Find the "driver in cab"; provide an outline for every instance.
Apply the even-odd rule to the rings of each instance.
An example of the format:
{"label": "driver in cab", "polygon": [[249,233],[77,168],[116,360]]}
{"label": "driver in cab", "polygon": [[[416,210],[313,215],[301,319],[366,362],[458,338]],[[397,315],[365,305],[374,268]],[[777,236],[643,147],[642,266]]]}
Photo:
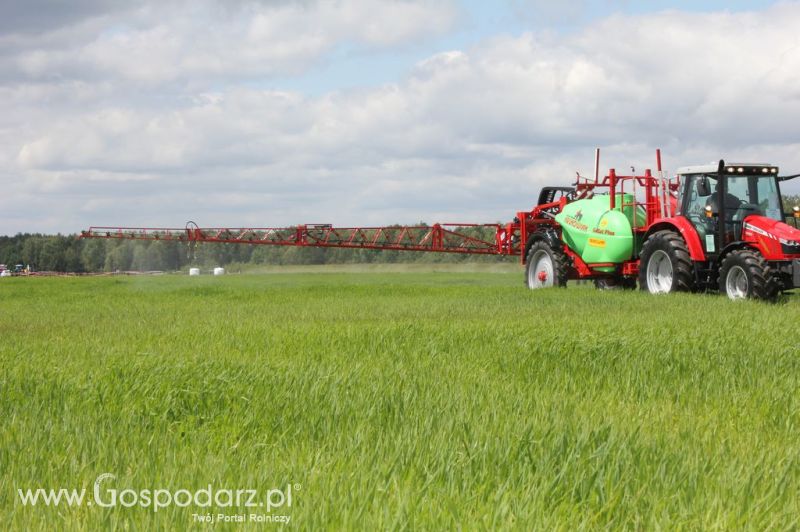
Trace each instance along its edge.
{"label": "driver in cab", "polygon": [[[738,197],[726,191],[724,202],[724,206],[727,212],[737,210],[742,202]],[[719,210],[718,201],[721,184],[722,183],[716,182],[714,193],[710,195],[706,202],[706,206],[710,206],[714,214],[718,214]]]}

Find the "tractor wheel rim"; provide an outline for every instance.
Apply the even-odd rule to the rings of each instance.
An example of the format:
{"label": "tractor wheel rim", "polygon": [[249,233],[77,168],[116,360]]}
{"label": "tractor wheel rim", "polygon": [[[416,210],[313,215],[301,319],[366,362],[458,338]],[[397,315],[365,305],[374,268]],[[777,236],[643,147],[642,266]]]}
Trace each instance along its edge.
{"label": "tractor wheel rim", "polygon": [[746,273],[742,267],[738,266],[734,266],[727,272],[726,283],[726,293],[730,299],[734,300],[747,298],[749,290],[749,282]]}
{"label": "tractor wheel rim", "polygon": [[550,287],[554,285],[553,272],[553,263],[551,258],[547,252],[543,250],[538,250],[532,258],[532,266],[529,271],[529,277],[528,281],[529,287],[533,289],[546,287]]}
{"label": "tractor wheel rim", "polygon": [[651,256],[647,266],[647,283],[649,292],[655,294],[667,293],[671,290],[673,282],[673,270],[672,263],[668,254],[662,250],[657,250]]}

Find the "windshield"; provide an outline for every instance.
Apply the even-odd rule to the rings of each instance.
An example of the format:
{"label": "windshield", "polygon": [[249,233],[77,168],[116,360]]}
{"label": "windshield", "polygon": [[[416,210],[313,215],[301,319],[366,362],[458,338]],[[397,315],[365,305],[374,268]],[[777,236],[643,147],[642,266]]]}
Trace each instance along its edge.
{"label": "windshield", "polygon": [[741,177],[729,177],[727,181],[728,183],[728,193],[737,197],[741,200],[745,207],[754,206],[759,210],[758,214],[777,220],[783,221],[781,209],[781,205],[777,182],[775,176],[743,176]]}
{"label": "windshield", "polygon": [[[757,214],[779,221],[783,221],[781,201],[776,176],[745,175],[743,176],[726,176],[727,189],[724,201],[726,213],[734,216],[733,220],[743,218],[748,215]],[[705,192],[710,193],[706,196],[698,196],[695,191],[691,191],[695,197],[696,207],[698,211],[706,205],[711,205],[715,212],[717,211],[718,180],[716,173],[703,176],[696,176],[700,179],[706,179],[709,185]]]}

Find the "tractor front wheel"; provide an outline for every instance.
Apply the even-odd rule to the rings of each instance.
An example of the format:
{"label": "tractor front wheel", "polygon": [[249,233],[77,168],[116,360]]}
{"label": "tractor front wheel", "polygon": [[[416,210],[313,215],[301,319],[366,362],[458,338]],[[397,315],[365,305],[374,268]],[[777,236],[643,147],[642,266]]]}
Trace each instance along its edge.
{"label": "tractor front wheel", "polygon": [[654,233],[648,237],[643,246],[640,255],[639,280],[640,288],[654,294],[691,291],[694,285],[691,260],[688,249],[682,237],[677,232],[669,230],[663,230]]}
{"label": "tractor front wheel", "polygon": [[568,258],[562,250],[553,248],[543,240],[533,242],[529,250],[526,261],[526,286],[531,289],[550,287],[566,287],[568,272]]}
{"label": "tractor front wheel", "polygon": [[757,251],[749,249],[741,249],[732,252],[725,257],[720,268],[719,283],[720,291],[733,300],[746,299],[773,300],[777,297],[780,291],[780,281],[763,258]]}

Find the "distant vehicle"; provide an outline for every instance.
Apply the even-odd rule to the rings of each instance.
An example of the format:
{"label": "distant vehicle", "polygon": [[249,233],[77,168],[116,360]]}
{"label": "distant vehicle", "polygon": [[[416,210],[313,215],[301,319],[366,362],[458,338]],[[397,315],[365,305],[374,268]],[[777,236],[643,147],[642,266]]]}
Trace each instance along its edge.
{"label": "distant vehicle", "polygon": [[16,274],[20,274],[24,272],[25,269],[23,264],[19,264],[15,265],[14,273]]}

